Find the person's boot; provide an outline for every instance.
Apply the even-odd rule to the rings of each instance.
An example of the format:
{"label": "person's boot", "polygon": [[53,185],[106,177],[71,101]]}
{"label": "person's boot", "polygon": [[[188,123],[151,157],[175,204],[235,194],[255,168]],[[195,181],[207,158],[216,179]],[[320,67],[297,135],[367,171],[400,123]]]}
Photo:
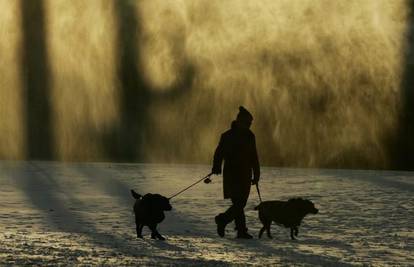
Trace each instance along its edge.
{"label": "person's boot", "polygon": [[221,214],[220,214],[215,217],[215,222],[217,226],[217,232],[220,237],[224,237],[225,235],[225,230],[226,224]]}
{"label": "person's boot", "polygon": [[242,239],[251,239],[254,237],[252,236],[251,235],[246,232],[248,231],[238,231],[237,234],[237,238]]}

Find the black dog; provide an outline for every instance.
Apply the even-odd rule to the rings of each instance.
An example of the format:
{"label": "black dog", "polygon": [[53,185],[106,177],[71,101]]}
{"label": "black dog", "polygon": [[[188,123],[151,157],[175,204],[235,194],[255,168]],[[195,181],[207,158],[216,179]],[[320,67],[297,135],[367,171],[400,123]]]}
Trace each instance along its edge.
{"label": "black dog", "polygon": [[260,239],[265,229],[269,238],[272,238],[270,231],[270,226],[273,220],[277,224],[282,225],[287,228],[290,228],[291,231],[290,234],[292,241],[296,238],[293,236],[298,236],[298,229],[304,217],[308,214],[317,214],[319,210],[315,208],[313,203],[309,200],[305,200],[301,198],[294,198],[287,201],[267,201],[263,202],[254,209],[259,211],[259,218],[263,225],[263,226],[259,233],[259,237]]}
{"label": "black dog", "polygon": [[165,240],[165,238],[158,232],[156,228],[158,224],[162,222],[165,218],[164,211],[168,211],[172,209],[172,207],[169,202],[169,199],[165,197],[158,194],[147,194],[143,196],[137,193],[133,190],[131,190],[132,195],[136,200],[134,207],[135,218],[137,238],[143,238],[142,234],[142,230],[144,226],[148,226],[151,231],[151,238],[154,239]]}

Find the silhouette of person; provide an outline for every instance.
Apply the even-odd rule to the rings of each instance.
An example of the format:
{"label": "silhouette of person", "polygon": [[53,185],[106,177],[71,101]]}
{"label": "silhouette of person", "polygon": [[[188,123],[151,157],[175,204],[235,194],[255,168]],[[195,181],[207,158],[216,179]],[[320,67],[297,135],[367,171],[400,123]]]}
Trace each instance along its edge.
{"label": "silhouette of person", "polygon": [[255,136],[250,129],[253,117],[244,107],[240,106],[236,120],[232,122],[231,129],[222,134],[214,155],[212,173],[217,175],[221,174],[221,167],[224,159],[223,178],[223,190],[225,199],[231,198],[232,206],[223,213],[221,213],[214,218],[217,225],[217,232],[219,236],[224,237],[226,225],[234,220],[237,232],[237,238],[251,239],[252,237],[247,231],[244,209],[248,199],[251,185],[259,182],[260,176],[260,169],[255,140]]}

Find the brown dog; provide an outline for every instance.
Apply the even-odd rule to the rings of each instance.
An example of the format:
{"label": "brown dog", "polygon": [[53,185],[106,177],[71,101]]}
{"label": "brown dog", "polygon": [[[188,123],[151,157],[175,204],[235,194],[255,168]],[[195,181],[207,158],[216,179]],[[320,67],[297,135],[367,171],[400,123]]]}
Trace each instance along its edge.
{"label": "brown dog", "polygon": [[144,226],[148,226],[151,231],[151,238],[154,239],[165,240],[165,238],[158,232],[156,228],[158,224],[162,222],[165,218],[164,211],[168,211],[172,209],[172,207],[169,202],[169,199],[165,197],[158,194],[147,194],[143,196],[137,193],[133,190],[131,190],[131,194],[136,200],[134,207],[135,218],[137,238],[143,238],[142,234],[142,230]]}
{"label": "brown dog", "polygon": [[259,239],[265,230],[267,231],[267,236],[272,239],[270,228],[272,221],[279,225],[282,225],[287,228],[290,228],[291,231],[290,234],[292,241],[296,238],[293,236],[298,236],[298,229],[304,217],[308,214],[317,214],[318,210],[310,200],[305,200],[301,198],[294,198],[287,201],[265,201],[258,205],[255,209],[259,211],[259,218],[263,225],[263,226],[259,233]]}

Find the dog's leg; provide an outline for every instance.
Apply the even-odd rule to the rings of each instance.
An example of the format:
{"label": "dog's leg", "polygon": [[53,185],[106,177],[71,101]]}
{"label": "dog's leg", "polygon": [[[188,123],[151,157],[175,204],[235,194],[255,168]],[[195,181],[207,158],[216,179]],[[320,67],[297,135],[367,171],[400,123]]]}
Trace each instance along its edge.
{"label": "dog's leg", "polygon": [[139,238],[143,238],[142,233],[142,231],[144,226],[145,225],[141,224],[137,227],[137,237]]}
{"label": "dog's leg", "polygon": [[157,233],[156,233],[159,240],[165,240],[165,239],[157,230]]}
{"label": "dog's leg", "polygon": [[267,231],[267,235],[269,238],[273,238],[272,237],[270,233],[270,230],[271,220],[265,217],[265,216],[259,209],[259,218],[263,225],[263,226],[259,233],[259,237],[260,239],[262,235],[265,230]]}
{"label": "dog's leg", "polygon": [[143,226],[140,221],[136,219],[135,222],[136,226],[136,230],[137,238],[143,238],[142,234],[142,230]]}
{"label": "dog's leg", "polygon": [[152,239],[156,239],[157,237],[156,233],[157,229],[156,231],[155,226],[151,226],[153,225],[149,226],[149,227],[151,231],[151,237]]}
{"label": "dog's leg", "polygon": [[291,227],[290,230],[290,235],[292,240],[295,240],[294,233],[294,227]]}
{"label": "dog's leg", "polygon": [[157,226],[153,224],[148,227],[151,229],[151,238],[154,239],[158,238],[160,240],[165,240],[165,238],[157,231],[156,227]]}
{"label": "dog's leg", "polygon": [[297,238],[299,232],[298,227],[295,227],[294,230],[294,234]]}
{"label": "dog's leg", "polygon": [[265,225],[268,238],[272,239],[273,238],[270,231],[271,222],[270,222],[266,225]]}
{"label": "dog's leg", "polygon": [[267,227],[263,226],[260,231],[258,236],[259,240],[262,236],[262,235],[266,228]]}

